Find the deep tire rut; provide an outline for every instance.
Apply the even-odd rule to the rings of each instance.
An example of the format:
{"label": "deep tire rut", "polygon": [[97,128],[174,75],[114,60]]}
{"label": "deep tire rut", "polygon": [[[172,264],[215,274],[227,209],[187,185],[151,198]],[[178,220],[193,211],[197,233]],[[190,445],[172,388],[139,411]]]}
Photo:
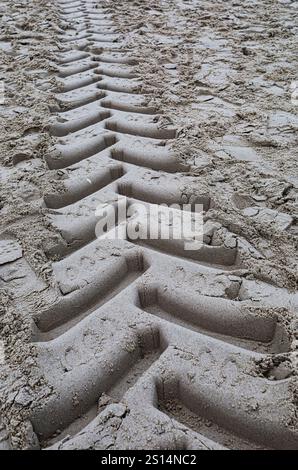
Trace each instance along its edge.
{"label": "deep tire rut", "polygon": [[[54,302],[35,315],[32,339],[37,349],[39,367],[54,392],[31,412],[30,419],[41,446],[61,449],[106,448],[104,427],[111,417],[119,420],[116,437],[109,427],[114,448],[157,448],[215,449],[224,447],[237,449],[260,448],[297,449],[297,431],[282,424],[290,421],[292,413],[290,379],[272,380],[254,372],[255,363],[269,354],[282,354],[290,351],[290,337],[273,308],[282,305],[292,307],[292,298],[286,290],[240,275],[246,270],[240,253],[246,248],[238,237],[207,216],[213,202],[209,195],[197,189],[195,179],[187,174],[189,167],[175,158],[170,145],[176,134],[175,128],[159,128],[156,110],[149,108],[129,50],[123,51],[112,16],[97,2],[79,0],[56,2],[62,22],[70,27],[61,31],[57,65],[56,107],[48,131],[57,140],[46,159],[50,170],[64,172],[65,192],[44,195],[49,221],[60,235],[58,242],[48,248],[48,257],[55,257],[53,272],[57,286]],[[185,251],[182,240],[113,240],[106,237],[96,238],[97,206],[116,207],[119,196],[126,196],[129,204],[202,204],[204,209],[204,244],[200,250]]]}

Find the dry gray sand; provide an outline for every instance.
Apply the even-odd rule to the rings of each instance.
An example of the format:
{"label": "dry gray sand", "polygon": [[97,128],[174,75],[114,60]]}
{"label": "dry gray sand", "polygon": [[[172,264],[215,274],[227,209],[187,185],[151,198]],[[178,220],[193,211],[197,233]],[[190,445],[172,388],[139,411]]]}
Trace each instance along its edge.
{"label": "dry gray sand", "polygon": [[[228,0],[156,1],[69,0],[50,2],[43,0],[1,0],[0,5],[0,93],[0,122],[0,206],[1,214],[0,263],[0,414],[0,449],[298,449],[298,435],[297,196],[298,90],[297,64],[298,2],[287,0],[256,0],[245,2]],[[132,204],[139,201],[148,204],[203,204],[204,230],[202,249],[185,252],[183,240],[115,240],[96,236],[99,203],[113,208],[120,194]]]}

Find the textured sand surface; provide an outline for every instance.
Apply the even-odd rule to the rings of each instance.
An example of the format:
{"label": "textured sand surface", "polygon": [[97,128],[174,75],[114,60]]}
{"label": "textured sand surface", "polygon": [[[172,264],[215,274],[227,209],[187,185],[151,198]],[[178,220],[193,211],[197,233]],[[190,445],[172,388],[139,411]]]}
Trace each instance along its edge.
{"label": "textured sand surface", "polygon": [[[297,131],[298,124],[297,33],[298,2],[291,1],[145,1],[79,0],[0,2],[0,85],[4,91],[0,112],[0,178],[0,328],[0,449],[297,449],[297,349],[298,342],[297,287]],[[95,237],[99,203],[114,208],[120,194],[132,204],[140,201],[151,207],[161,204],[202,204],[204,221],[203,247],[198,251],[184,251],[183,240],[113,240]]]}

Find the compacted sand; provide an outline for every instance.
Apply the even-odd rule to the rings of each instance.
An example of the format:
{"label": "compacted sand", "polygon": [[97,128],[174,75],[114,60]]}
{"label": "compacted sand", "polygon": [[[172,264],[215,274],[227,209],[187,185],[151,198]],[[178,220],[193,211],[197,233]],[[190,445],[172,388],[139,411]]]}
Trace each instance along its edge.
{"label": "compacted sand", "polygon": [[[246,2],[227,0],[157,1],[67,0],[50,2],[43,0],[0,1],[0,118],[1,122],[0,255],[1,338],[0,347],[0,449],[298,449],[297,407],[298,391],[297,242],[297,167],[298,89],[297,62],[298,2],[287,0],[257,0]],[[98,236],[99,204],[111,209],[119,204],[119,196],[126,196],[129,206],[140,201],[149,208],[161,204],[202,204],[204,221],[203,246],[198,250],[184,250],[184,240],[135,239],[124,233],[123,239],[114,240],[111,236]],[[123,229],[132,222],[119,221]],[[146,222],[139,214],[138,227]]]}

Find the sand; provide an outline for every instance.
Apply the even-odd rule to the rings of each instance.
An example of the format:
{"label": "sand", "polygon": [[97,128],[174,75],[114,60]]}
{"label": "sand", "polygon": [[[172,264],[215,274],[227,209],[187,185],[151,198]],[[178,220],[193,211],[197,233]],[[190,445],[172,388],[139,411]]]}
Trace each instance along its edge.
{"label": "sand", "polygon": [[[0,113],[1,126],[0,195],[1,225],[0,252],[1,339],[0,348],[0,447],[17,449],[297,449],[297,105],[296,46],[298,2],[258,0],[245,4],[235,1],[61,1],[1,1],[0,69],[4,92]],[[203,206],[204,232],[202,249],[185,252],[183,240],[134,240],[126,232],[121,240],[98,236],[98,206],[116,207],[121,194],[131,205],[139,201],[147,205],[199,203]],[[141,215],[136,222],[141,228],[146,222]],[[130,227],[134,218],[120,227]]]}

